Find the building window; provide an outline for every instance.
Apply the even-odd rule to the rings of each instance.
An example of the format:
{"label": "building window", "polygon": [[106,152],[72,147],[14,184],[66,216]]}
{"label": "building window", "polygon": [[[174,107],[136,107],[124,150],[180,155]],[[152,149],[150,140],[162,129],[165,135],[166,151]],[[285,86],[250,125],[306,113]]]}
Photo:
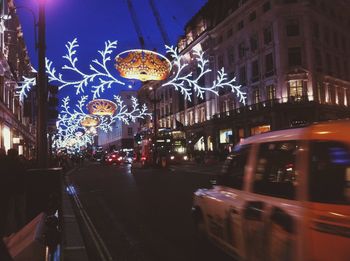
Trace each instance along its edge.
{"label": "building window", "polygon": [[327,52],[326,57],[327,72],[330,76],[331,75],[333,74],[332,63],[331,57],[329,53],[328,54]]}
{"label": "building window", "polygon": [[318,98],[320,104],[321,102],[321,104],[325,102],[325,93],[324,84],[323,86],[322,82],[317,82],[317,86]]}
{"label": "building window", "polygon": [[262,8],[264,13],[270,10],[271,9],[271,5],[270,1],[268,1],[263,4],[263,8]]}
{"label": "building window", "polygon": [[251,13],[250,13],[249,17],[249,21],[254,21],[256,18],[256,12],[255,11]]}
{"label": "building window", "polygon": [[270,27],[266,28],[264,30],[264,44],[267,45],[271,43],[272,41],[272,28]]}
{"label": "building window", "polygon": [[258,88],[257,88],[253,90],[252,97],[253,103],[256,104],[260,102],[260,92]]}
{"label": "building window", "polygon": [[258,48],[258,36],[257,34],[253,34],[255,35],[251,36],[250,41],[250,46],[251,52],[255,52]]}
{"label": "building window", "polygon": [[267,101],[268,100],[274,100],[276,97],[276,89],[274,85],[270,85],[266,86]]}
{"label": "building window", "polygon": [[316,22],[313,23],[313,28],[312,33],[313,31],[313,36],[315,39],[319,39],[320,33],[319,26],[320,25]]}
{"label": "building window", "polygon": [[246,76],[246,68],[247,67],[243,66],[241,68],[240,66],[239,74],[240,84],[242,85],[246,85],[246,79],[247,81]]}
{"label": "building window", "polygon": [[256,60],[252,62],[252,81],[254,82],[258,81],[260,77],[259,76],[259,67],[258,60]]}
{"label": "building window", "polygon": [[220,71],[222,67],[223,69],[224,65],[224,58],[222,54],[218,56],[218,61],[217,59],[218,63],[218,68]]}
{"label": "building window", "polygon": [[289,81],[289,95],[291,99],[296,101],[301,99],[303,95],[303,84],[302,80],[291,80],[293,81]]}
{"label": "building window", "polygon": [[243,58],[245,55],[246,51],[245,47],[245,43],[243,42],[241,42],[238,46],[238,50],[239,58]]}
{"label": "building window", "polygon": [[294,47],[292,48],[288,48],[288,58],[289,66],[292,67],[297,66],[301,66],[302,64],[301,48],[299,47]]}
{"label": "building window", "polygon": [[338,36],[337,32],[334,32],[333,35],[334,44],[335,48],[338,48],[339,47],[339,43]]}
{"label": "building window", "polygon": [[233,30],[231,27],[227,32],[227,36],[228,38],[232,36],[233,34]]}
{"label": "building window", "polygon": [[286,30],[287,36],[291,36],[290,37],[294,36],[298,36],[300,34],[299,29],[299,21],[296,19],[289,19],[288,21],[287,19]]}
{"label": "building window", "polygon": [[4,101],[4,94],[5,90],[4,85],[4,76],[0,76],[0,99],[3,103]]}
{"label": "building window", "polygon": [[239,30],[243,29],[244,25],[244,21],[242,19],[237,25],[237,29]]}
{"label": "building window", "polygon": [[338,104],[344,106],[345,102],[344,104],[345,95],[345,91],[344,88],[340,87],[338,89],[337,87],[338,97]]}
{"label": "building window", "polygon": [[330,34],[329,29],[330,28],[326,27],[324,29],[324,40],[328,45],[330,42]]}
{"label": "building window", "polygon": [[320,72],[323,70],[322,54],[321,53],[319,49],[314,49],[315,60],[316,66],[316,70]]}
{"label": "building window", "polygon": [[235,64],[234,63],[235,58],[234,51],[234,47],[232,47],[228,49],[228,59],[229,65]]}
{"label": "building window", "polygon": [[274,54],[270,53],[266,55],[265,56],[265,76],[268,77],[273,75],[274,69],[273,55]]}

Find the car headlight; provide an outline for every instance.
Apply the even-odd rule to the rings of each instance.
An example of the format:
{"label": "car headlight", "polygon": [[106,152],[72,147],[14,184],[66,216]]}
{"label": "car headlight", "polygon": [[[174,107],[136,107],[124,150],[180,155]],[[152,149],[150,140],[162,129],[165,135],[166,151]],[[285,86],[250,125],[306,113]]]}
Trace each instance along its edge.
{"label": "car headlight", "polygon": [[186,155],[182,157],[184,158],[183,159],[186,161],[188,160],[188,156]]}
{"label": "car headlight", "polygon": [[175,159],[175,156],[170,156],[170,159],[173,160]]}

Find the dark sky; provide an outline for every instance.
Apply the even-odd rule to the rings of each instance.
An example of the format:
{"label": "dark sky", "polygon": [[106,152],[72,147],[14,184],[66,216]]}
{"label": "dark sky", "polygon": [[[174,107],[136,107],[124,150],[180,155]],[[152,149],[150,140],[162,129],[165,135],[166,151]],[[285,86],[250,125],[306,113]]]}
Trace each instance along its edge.
{"label": "dark sky", "polygon": [[[88,70],[88,65],[91,60],[98,57],[97,50],[103,49],[105,40],[118,40],[118,48],[112,56],[113,61],[116,54],[127,49],[140,48],[135,29],[132,23],[131,17],[125,0],[47,0],[47,6],[46,10],[47,20],[47,57],[55,63],[56,67],[62,66],[63,61],[62,56],[66,54],[65,43],[77,37],[80,45],[78,50],[79,64],[80,68],[84,71]],[[207,0],[155,0],[166,30],[170,37],[172,44],[176,44],[178,37],[184,33],[183,29],[185,24],[204,4]],[[134,5],[145,40],[147,49],[155,49],[164,54],[165,52],[164,44],[147,0],[133,0]],[[26,41],[30,54],[32,63],[36,68],[37,62],[37,54],[34,49],[33,32],[33,19],[30,13],[22,8],[18,10],[22,24]],[[16,6],[26,6],[37,12],[37,0],[15,0]],[[117,73],[114,68],[114,61],[110,63],[110,71]],[[66,93],[69,90],[65,90],[61,95]],[[113,93],[117,92],[116,88]]]}

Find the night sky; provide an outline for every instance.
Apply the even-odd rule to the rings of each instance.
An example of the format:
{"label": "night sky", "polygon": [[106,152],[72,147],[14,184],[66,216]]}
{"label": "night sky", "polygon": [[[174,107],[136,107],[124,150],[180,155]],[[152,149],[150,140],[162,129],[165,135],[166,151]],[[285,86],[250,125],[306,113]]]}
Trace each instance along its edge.
{"label": "night sky", "polygon": [[[78,57],[79,68],[83,71],[88,71],[88,65],[91,60],[98,57],[97,50],[103,49],[105,40],[118,40],[118,48],[112,56],[112,62],[110,62],[110,71],[118,75],[114,67],[114,57],[120,52],[129,49],[140,48],[137,36],[127,5],[126,0],[47,0],[46,14],[47,18],[47,57],[54,62],[54,65],[58,68],[62,65],[64,61],[61,57],[66,53],[65,44],[77,37],[79,42]],[[176,45],[178,37],[184,33],[184,26],[189,19],[205,4],[206,0],[155,0],[157,6],[166,29],[172,44]],[[147,0],[133,0],[134,5],[145,40],[145,45],[146,49],[155,49],[164,54],[165,52],[164,43],[152,12]],[[24,35],[30,54],[32,63],[37,69],[37,54],[34,47],[33,19],[31,13],[23,9],[18,9],[18,13],[23,27]],[[26,6],[37,12],[37,0],[15,0],[16,6]],[[75,93],[75,89],[63,89],[59,96]],[[117,93],[121,86],[116,84],[113,90],[107,93],[102,97]]]}

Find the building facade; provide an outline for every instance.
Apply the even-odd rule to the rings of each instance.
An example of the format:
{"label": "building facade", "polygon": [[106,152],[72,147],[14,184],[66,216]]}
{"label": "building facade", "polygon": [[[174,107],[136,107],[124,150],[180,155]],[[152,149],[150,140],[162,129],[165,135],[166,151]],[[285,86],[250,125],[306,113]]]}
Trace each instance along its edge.
{"label": "building facade", "polygon": [[[134,136],[138,131],[140,126],[139,122],[131,122],[128,124],[126,124],[121,121],[116,121],[113,126],[112,131],[107,132],[107,133],[99,129],[98,134],[98,145],[103,147],[107,151],[117,150],[134,149]],[[137,96],[137,91],[122,91],[118,94],[124,102],[124,103],[131,111],[132,102],[132,98]]]}
{"label": "building facade", "polygon": [[[141,97],[146,97],[150,89],[156,89],[157,104],[156,111],[158,126],[184,130],[189,150],[227,150],[242,138],[268,131],[282,129],[319,121],[330,120],[350,117],[350,38],[348,32],[350,24],[350,3],[344,0],[330,1],[300,0],[260,0],[220,1],[220,5],[214,0],[209,0],[205,6],[186,24],[184,36],[178,41],[178,49],[195,76],[196,74],[196,61],[194,55],[195,50],[202,50],[209,62],[209,66],[212,72],[201,79],[201,84],[210,86],[215,78],[215,73],[223,67],[231,78],[236,77],[237,84],[242,85],[242,90],[247,93],[247,102],[245,106],[239,102],[234,93],[220,88],[218,96],[207,92],[203,100],[193,95],[192,102],[185,101],[182,95],[172,88],[164,87],[158,82],[148,82],[139,91]],[[151,122],[147,126],[152,128]]]}
{"label": "building facade", "polygon": [[16,14],[16,9],[12,0],[0,2],[1,13],[0,20],[0,138],[0,148],[7,150],[11,148],[17,149],[20,155],[28,157],[34,157],[35,135],[35,124],[33,115],[29,111],[25,109],[25,104],[32,104],[36,95],[30,95],[31,99],[21,100],[17,93],[18,83],[22,80],[22,76],[31,76],[32,69],[26,46],[24,41],[22,29],[17,15]]}

